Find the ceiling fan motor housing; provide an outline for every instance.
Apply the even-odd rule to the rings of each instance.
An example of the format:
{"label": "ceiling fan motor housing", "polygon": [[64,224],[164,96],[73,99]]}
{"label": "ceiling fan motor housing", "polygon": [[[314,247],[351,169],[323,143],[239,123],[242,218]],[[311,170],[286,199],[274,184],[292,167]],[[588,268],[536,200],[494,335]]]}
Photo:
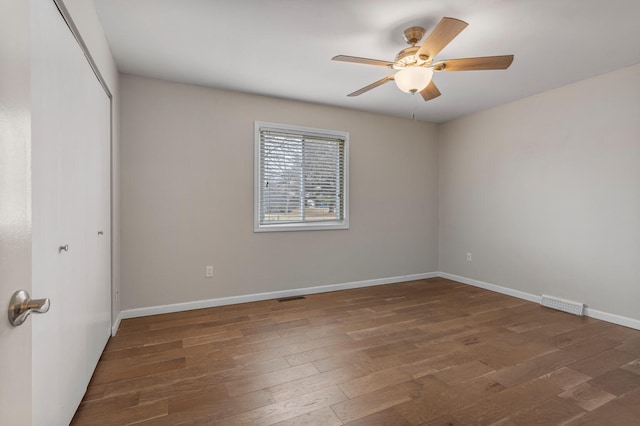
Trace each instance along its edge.
{"label": "ceiling fan motor housing", "polygon": [[409,44],[413,46],[421,40],[425,33],[425,29],[421,27],[411,27],[403,31],[403,36],[405,41]]}

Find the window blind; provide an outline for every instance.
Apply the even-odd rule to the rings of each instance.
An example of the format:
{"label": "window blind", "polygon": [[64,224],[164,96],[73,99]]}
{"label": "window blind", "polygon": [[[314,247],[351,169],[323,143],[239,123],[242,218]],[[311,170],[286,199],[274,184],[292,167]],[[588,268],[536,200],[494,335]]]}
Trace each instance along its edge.
{"label": "window blind", "polygon": [[315,223],[342,221],[345,217],[345,139],[334,135],[327,135],[294,131],[283,129],[260,128],[259,133],[259,221],[260,225]]}

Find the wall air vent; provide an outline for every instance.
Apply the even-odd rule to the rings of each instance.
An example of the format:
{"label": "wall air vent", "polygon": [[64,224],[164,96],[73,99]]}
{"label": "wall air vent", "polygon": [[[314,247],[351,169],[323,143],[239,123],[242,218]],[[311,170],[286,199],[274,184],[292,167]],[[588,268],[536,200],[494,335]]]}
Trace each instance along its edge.
{"label": "wall air vent", "polygon": [[547,307],[562,311],[576,315],[583,316],[584,312],[584,304],[579,302],[571,301],[543,294],[541,300],[541,305]]}

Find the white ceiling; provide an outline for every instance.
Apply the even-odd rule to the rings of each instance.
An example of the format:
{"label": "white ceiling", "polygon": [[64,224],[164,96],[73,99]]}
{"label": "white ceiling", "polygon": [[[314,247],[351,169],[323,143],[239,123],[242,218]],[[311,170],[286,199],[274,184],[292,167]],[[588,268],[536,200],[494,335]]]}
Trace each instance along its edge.
{"label": "white ceiling", "polygon": [[[409,118],[413,113],[418,120],[441,122],[640,62],[640,0],[204,0],[94,0],[119,70],[123,72],[225,89],[331,105]],[[402,39],[402,31],[409,26],[422,25],[429,33],[444,15],[468,21],[469,26],[438,55],[435,59],[515,54],[513,65],[507,71],[478,71],[435,73],[434,80],[443,95],[426,103],[420,97],[402,93],[392,82],[357,97],[347,98],[347,94],[391,73],[387,68],[331,61],[331,57],[341,54],[392,61],[399,50],[407,46]]]}

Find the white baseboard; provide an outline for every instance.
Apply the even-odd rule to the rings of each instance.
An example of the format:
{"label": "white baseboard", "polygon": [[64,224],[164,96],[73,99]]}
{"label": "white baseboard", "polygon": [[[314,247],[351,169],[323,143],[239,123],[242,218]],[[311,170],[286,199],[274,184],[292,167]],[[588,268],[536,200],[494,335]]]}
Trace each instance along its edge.
{"label": "white baseboard", "polygon": [[116,317],[112,325],[111,330],[111,336],[115,336],[119,327],[120,323],[122,319],[122,311],[120,311]]}
{"label": "white baseboard", "polygon": [[[359,288],[431,278],[440,277],[533,302],[540,303],[541,296],[477,280],[442,272],[424,273],[336,284],[318,286],[236,296],[194,301],[124,310],[118,314],[112,327],[112,336],[116,336],[121,320],[131,318],[184,311],[265,300]],[[640,330],[640,320],[609,313],[586,307],[585,315],[594,318],[620,325]]]}
{"label": "white baseboard", "polygon": [[540,303],[542,297],[521,291],[497,285],[476,280],[443,272],[439,272],[440,277],[448,279],[470,285],[481,288],[500,293],[522,299],[536,303]]}
{"label": "white baseboard", "polygon": [[132,309],[124,310],[119,313],[114,323],[112,330],[112,337],[116,334],[121,320],[131,318],[176,312],[228,305],[295,296],[328,292],[380,285],[417,280],[438,277],[438,272],[423,273],[367,280],[337,284],[326,285],[269,292],[202,300]]}
{"label": "white baseboard", "polygon": [[[537,303],[541,303],[541,296],[497,285],[476,280],[439,271],[438,276],[455,281],[500,293],[529,301]],[[589,307],[585,307],[584,314],[590,317],[623,326],[640,330],[640,320],[626,317],[597,310]]]}
{"label": "white baseboard", "polygon": [[601,311],[591,308],[585,307],[585,315],[590,317],[623,326],[640,330],[640,320],[635,319],[622,316]]}

